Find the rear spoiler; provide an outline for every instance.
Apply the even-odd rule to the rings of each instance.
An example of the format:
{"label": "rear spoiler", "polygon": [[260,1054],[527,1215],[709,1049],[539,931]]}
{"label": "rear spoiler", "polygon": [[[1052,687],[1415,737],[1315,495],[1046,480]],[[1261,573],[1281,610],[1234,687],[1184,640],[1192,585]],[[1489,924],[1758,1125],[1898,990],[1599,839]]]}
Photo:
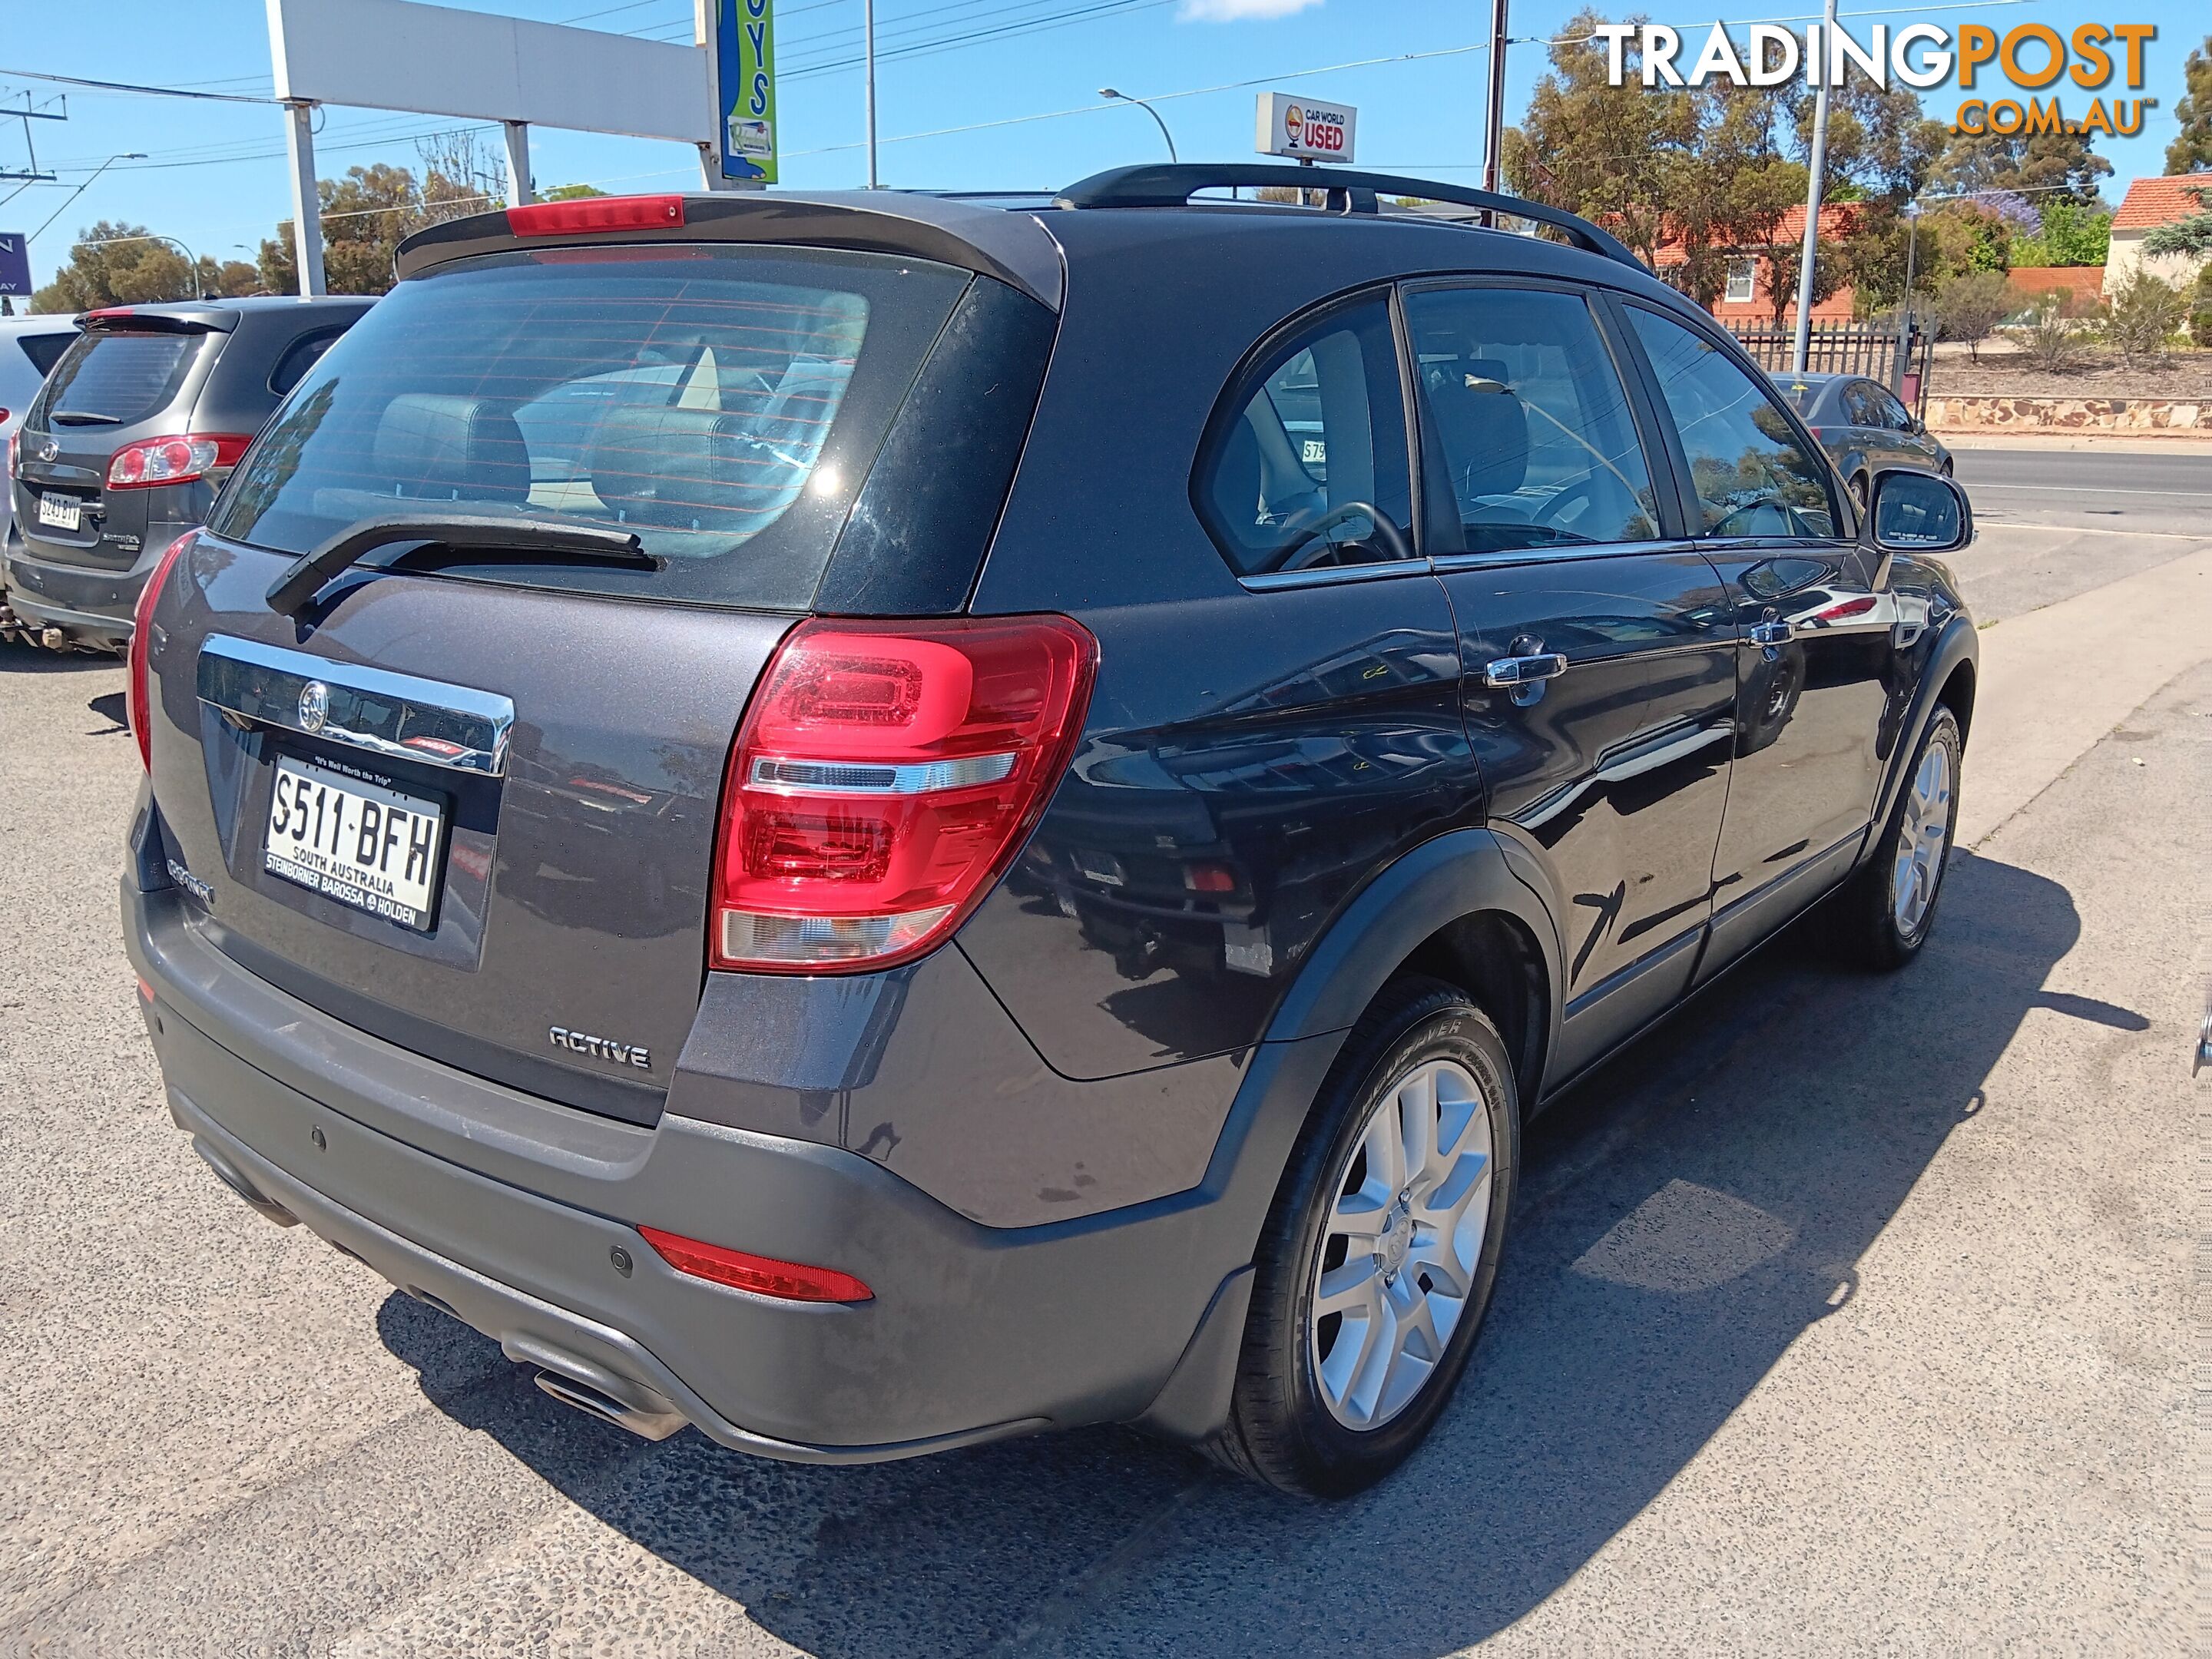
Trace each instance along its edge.
{"label": "rear spoiler", "polygon": [[[1059,246],[1031,215],[907,191],[872,191],[811,193],[717,192],[653,198],[593,198],[581,204],[617,219],[623,202],[654,204],[653,222],[631,222],[552,234],[526,217],[520,227],[505,210],[473,215],[418,230],[398,244],[395,275],[404,281],[443,263],[486,254],[567,247],[657,245],[773,245],[884,252],[931,260],[994,277],[1058,313],[1063,301],[1062,267]],[[532,215],[535,206],[514,210],[514,215]]]}
{"label": "rear spoiler", "polygon": [[79,314],[75,319],[78,327],[87,332],[150,332],[183,334],[235,331],[240,314],[235,310],[213,307],[139,307],[122,306],[94,309]]}

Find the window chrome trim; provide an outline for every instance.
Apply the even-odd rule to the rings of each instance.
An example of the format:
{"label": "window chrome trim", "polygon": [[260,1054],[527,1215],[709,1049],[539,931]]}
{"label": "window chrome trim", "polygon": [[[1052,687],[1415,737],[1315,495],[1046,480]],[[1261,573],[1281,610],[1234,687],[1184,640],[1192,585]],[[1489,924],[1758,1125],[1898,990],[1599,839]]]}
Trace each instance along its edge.
{"label": "window chrome trim", "polygon": [[[505,696],[408,676],[228,635],[210,635],[200,646],[196,688],[200,701],[240,720],[411,763],[489,777],[505,776],[514,714],[512,700]],[[325,689],[319,700],[303,695],[316,684]],[[307,708],[319,706],[319,716],[311,719]]]}
{"label": "window chrome trim", "polygon": [[1237,581],[1248,592],[1261,592],[1384,580],[1409,575],[1434,574],[1435,562],[1425,556],[1407,560],[1395,560],[1341,567],[1316,567],[1300,570],[1255,573],[1237,576]]}

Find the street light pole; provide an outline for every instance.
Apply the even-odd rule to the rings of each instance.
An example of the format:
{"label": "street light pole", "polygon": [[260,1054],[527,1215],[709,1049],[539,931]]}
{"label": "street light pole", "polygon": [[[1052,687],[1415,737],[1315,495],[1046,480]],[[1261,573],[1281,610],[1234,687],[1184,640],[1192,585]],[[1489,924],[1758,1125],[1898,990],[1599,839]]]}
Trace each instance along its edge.
{"label": "street light pole", "polygon": [[867,187],[872,190],[880,187],[878,159],[878,128],[876,73],[875,18],[874,0],[864,0],[864,46],[866,93],[866,131],[867,158]]}
{"label": "street light pole", "polygon": [[1481,188],[1494,192],[1500,189],[1502,178],[1502,137],[1504,118],[1509,0],[1493,0],[1486,125],[1486,146]]}
{"label": "street light pole", "polygon": [[1143,99],[1127,94],[1111,87],[1098,88],[1098,95],[1105,99],[1128,102],[1144,109],[1158,127],[1166,143],[1171,161],[1180,161],[1176,145],[1166,123],[1152,104]]}
{"label": "street light pole", "polygon": [[1801,375],[1806,373],[1809,346],[1811,295],[1814,289],[1820,216],[1825,184],[1826,137],[1830,97],[1830,66],[1838,60],[1833,41],[1837,23],[1836,0],[1825,0],[1824,20],[1820,30],[1820,48],[1815,56],[1815,105],[1805,223],[1802,249],[1791,373]]}

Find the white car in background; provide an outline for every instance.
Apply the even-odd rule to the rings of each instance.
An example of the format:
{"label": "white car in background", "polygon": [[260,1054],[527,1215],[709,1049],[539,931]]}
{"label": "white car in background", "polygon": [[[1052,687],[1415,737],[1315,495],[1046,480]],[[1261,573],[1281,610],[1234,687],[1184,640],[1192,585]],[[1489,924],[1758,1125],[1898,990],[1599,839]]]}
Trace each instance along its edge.
{"label": "white car in background", "polygon": [[46,375],[79,331],[73,315],[57,314],[0,318],[0,446],[5,446],[6,460],[0,462],[0,544],[12,534],[11,513],[12,490],[6,487],[5,470],[13,465],[13,440],[25,412]]}

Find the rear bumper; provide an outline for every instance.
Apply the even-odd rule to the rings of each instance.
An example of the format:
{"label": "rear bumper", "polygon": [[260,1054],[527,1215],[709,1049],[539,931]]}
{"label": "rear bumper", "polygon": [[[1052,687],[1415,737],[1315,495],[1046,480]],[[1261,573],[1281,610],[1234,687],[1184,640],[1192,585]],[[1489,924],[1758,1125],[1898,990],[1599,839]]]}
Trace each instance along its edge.
{"label": "rear bumper", "polygon": [[[671,1412],[732,1448],[790,1460],[849,1462],[891,1459],[1053,1427],[1145,1418],[1178,1434],[1204,1433],[1225,1402],[1235,1342],[1206,1338],[1217,1291],[1250,1260],[1253,1194],[1208,1189],[1050,1226],[995,1229],[968,1220],[872,1161],[848,1151],[665,1114],[652,1128],[595,1117],[446,1068],[347,1026],[253,977],[216,950],[176,890],[143,891],[126,877],[122,900],[128,952],[154,994],[146,1014],[176,1121],[264,1201],[558,1377],[647,1419]],[[856,1273],[876,1294],[865,1304],[799,1305],[727,1289],[675,1273],[641,1239],[639,1222],[735,1248]]]}
{"label": "rear bumper", "polygon": [[158,541],[150,535],[129,568],[120,570],[39,557],[19,530],[6,539],[0,562],[0,585],[7,588],[9,605],[25,621],[62,629],[79,642],[122,648],[131,639],[134,606],[153,566],[173,536]]}

